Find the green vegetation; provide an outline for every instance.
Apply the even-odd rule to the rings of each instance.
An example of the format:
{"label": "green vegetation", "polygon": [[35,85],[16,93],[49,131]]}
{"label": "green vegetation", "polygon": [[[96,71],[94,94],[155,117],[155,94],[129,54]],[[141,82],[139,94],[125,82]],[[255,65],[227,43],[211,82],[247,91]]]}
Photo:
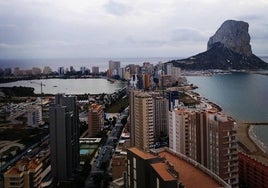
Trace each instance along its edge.
{"label": "green vegetation", "polygon": [[4,92],[6,96],[12,97],[14,96],[21,97],[30,96],[34,96],[34,88],[29,87],[25,87],[19,86],[20,87],[13,86],[15,87],[1,87],[2,92]]}
{"label": "green vegetation", "polygon": [[12,141],[16,140],[20,140],[19,143],[20,143],[26,146],[26,147],[31,145],[39,141],[48,134],[48,130],[44,129],[34,128],[34,129],[12,128],[8,129],[0,129],[0,136],[1,140],[8,140]]}
{"label": "green vegetation", "polygon": [[118,113],[122,112],[125,108],[129,106],[129,98],[128,96],[124,98],[122,98],[120,99],[113,104],[113,105],[106,108],[104,110],[105,113]]}
{"label": "green vegetation", "polygon": [[180,102],[182,102],[185,104],[183,105],[189,106],[193,106],[200,103],[200,102],[194,99],[188,95],[184,93],[180,92],[179,94]]}

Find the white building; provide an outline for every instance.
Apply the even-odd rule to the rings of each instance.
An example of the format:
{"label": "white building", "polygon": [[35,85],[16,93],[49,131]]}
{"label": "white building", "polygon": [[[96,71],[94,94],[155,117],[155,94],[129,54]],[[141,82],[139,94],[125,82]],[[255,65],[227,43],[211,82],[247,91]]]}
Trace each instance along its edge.
{"label": "white building", "polygon": [[27,116],[28,126],[34,127],[38,127],[42,122],[42,110],[41,106],[34,105],[36,106],[31,106],[27,111]]}

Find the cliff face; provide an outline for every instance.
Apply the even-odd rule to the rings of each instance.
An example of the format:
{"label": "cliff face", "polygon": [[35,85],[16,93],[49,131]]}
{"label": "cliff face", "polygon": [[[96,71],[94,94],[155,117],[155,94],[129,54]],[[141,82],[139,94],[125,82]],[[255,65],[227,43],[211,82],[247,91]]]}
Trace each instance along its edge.
{"label": "cliff face", "polygon": [[216,32],[209,40],[207,46],[207,51],[193,56],[186,59],[178,60],[174,60],[170,62],[175,66],[181,67],[183,69],[201,70],[212,69],[221,69],[226,70],[231,69],[235,69],[239,70],[244,69],[248,70],[253,69],[268,69],[268,64],[253,54],[251,48],[250,41],[250,37],[248,33],[248,29],[249,27],[248,23],[242,21],[226,20]]}
{"label": "cliff face", "polygon": [[250,36],[248,32],[249,24],[245,22],[242,21],[226,20],[216,32],[209,40],[207,46],[207,50],[211,49],[215,43],[219,42],[223,44],[226,47],[233,51],[246,56],[251,56],[252,52],[250,42]]}

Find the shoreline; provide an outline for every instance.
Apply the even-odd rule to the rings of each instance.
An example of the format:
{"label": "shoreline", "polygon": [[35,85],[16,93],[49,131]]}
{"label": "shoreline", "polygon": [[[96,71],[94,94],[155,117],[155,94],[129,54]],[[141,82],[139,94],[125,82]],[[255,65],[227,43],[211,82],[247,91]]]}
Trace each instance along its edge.
{"label": "shoreline", "polygon": [[[238,122],[234,119],[235,122],[237,122],[237,137],[239,149],[243,151],[247,154],[261,162],[266,164],[267,166],[268,164],[268,145],[265,145],[257,136],[254,132],[254,126],[263,125],[267,125],[268,127],[268,123],[246,123]],[[225,113],[223,108],[219,105],[207,99],[193,89],[191,94],[195,96],[194,97],[200,98],[200,101],[202,101],[210,105],[215,110],[220,112],[222,111]],[[234,117],[227,115],[233,119],[233,118]]]}
{"label": "shoreline", "polygon": [[249,137],[258,147],[263,153],[268,154],[268,149],[266,145],[258,138],[254,131],[254,129],[256,125],[249,125],[248,133]]}
{"label": "shoreline", "polygon": [[268,154],[265,150],[260,144],[262,142],[258,140],[258,138],[254,135],[252,126],[254,126],[254,124],[246,123],[238,123],[237,126],[237,133],[238,145],[240,146],[241,150],[245,152],[248,155],[267,165],[268,165]]}
{"label": "shoreline", "polygon": [[[252,157],[265,164],[268,165],[268,146],[265,145],[257,136],[254,132],[254,126],[258,126],[258,124],[262,125],[263,123],[237,123],[237,136],[238,144],[241,150]],[[191,93],[195,97],[199,97],[201,102],[202,101],[210,105],[215,110],[220,112],[225,110],[221,107],[221,106],[209,100],[202,96],[193,89]],[[268,127],[268,122],[267,125]]]}

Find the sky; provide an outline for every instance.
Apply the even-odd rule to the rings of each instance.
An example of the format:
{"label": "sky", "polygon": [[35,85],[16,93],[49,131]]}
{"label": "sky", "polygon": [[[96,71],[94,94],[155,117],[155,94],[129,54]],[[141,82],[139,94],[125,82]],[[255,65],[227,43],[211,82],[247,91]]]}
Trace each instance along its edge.
{"label": "sky", "polygon": [[260,56],[268,55],[268,0],[216,0],[0,0],[0,59],[25,58],[77,58],[100,57],[188,57],[206,50],[209,37],[213,35],[223,22],[230,19],[237,20],[241,20],[249,23],[249,33],[251,37],[251,44],[253,53]]}

